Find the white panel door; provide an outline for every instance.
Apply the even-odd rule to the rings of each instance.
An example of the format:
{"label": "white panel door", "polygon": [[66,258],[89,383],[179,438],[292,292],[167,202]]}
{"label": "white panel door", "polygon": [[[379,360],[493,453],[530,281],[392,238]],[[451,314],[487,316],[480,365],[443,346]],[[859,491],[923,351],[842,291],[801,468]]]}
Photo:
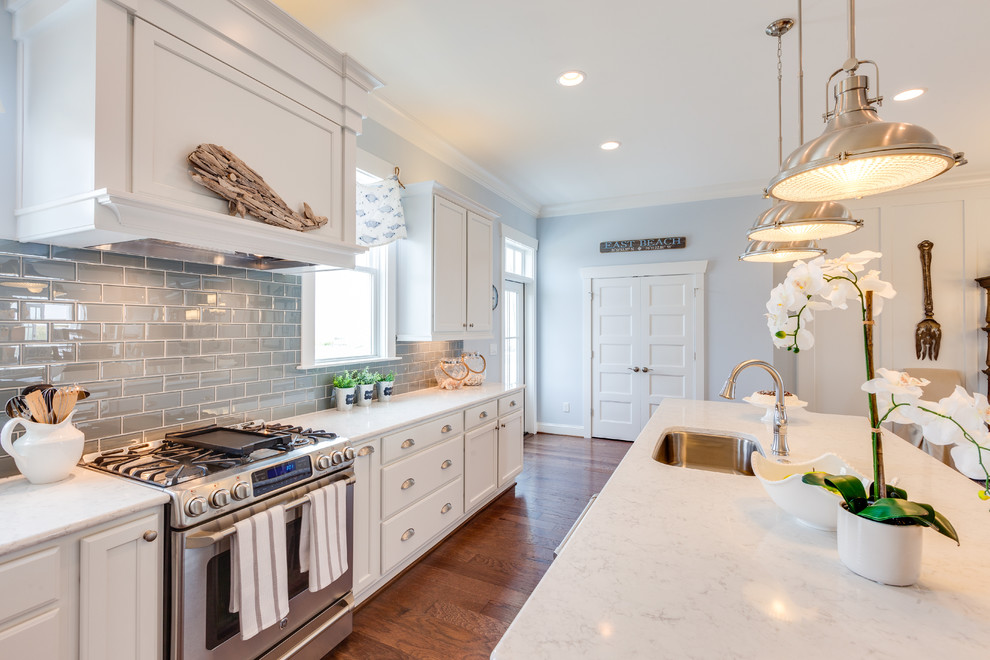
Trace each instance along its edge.
{"label": "white panel door", "polygon": [[466,328],[466,283],[465,278],[466,250],[466,234],[467,210],[438,196],[434,196],[434,314],[433,331],[437,333],[450,332],[463,333]]}
{"label": "white panel door", "polygon": [[636,388],[641,388],[640,374],[634,371],[641,364],[641,317],[640,313],[641,291],[639,277],[601,279],[592,281],[592,367],[593,417],[592,436],[632,441],[642,428],[640,399]]}
{"label": "white panel door", "polygon": [[664,398],[692,398],[698,396],[698,374],[695,345],[698,334],[696,326],[694,280],[692,275],[660,276],[592,279],[592,436],[633,441]]}
{"label": "white panel door", "polygon": [[643,383],[640,421],[645,424],[665,397],[684,398],[693,397],[695,393],[694,344],[693,281],[691,276],[656,276],[641,278],[641,290],[642,368],[638,379]]}

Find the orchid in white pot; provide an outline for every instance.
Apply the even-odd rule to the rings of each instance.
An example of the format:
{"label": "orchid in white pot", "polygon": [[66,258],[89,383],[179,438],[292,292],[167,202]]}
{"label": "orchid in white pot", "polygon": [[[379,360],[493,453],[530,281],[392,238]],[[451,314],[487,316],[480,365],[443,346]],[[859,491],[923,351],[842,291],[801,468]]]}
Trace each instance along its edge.
{"label": "orchid in white pot", "polygon": [[990,452],[990,436],[984,423],[990,421],[990,406],[983,395],[970,396],[960,387],[949,397],[936,403],[921,401],[922,388],[928,382],[903,373],[873,368],[873,317],[881,312],[883,301],[897,295],[891,284],[880,279],[880,271],[866,269],[867,263],[880,257],[881,253],[865,251],[832,259],[820,257],[808,262],[796,261],[783,282],[773,289],[767,305],[768,324],[775,345],[796,353],[814,347],[814,337],[807,326],[814,313],[835,309],[847,309],[851,301],[858,303],[862,318],[867,382],[861,388],[867,392],[873,443],[873,481],[869,493],[857,477],[812,473],[804,476],[804,482],[834,490],[842,496],[849,513],[874,521],[896,525],[917,525],[929,527],[958,542],[958,537],[950,522],[929,505],[908,501],[906,493],[885,483],[880,425],[886,421],[920,424],[930,442],[953,445],[952,454],[960,470],[969,477],[984,480],[980,498],[990,499],[990,474],[984,452]]}

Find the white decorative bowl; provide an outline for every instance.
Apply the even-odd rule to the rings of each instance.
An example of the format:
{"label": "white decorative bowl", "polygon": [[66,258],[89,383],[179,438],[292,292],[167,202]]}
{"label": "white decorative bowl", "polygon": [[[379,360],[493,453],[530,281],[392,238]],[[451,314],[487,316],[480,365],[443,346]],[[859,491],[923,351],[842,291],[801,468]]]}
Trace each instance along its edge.
{"label": "white decorative bowl", "polygon": [[[776,397],[762,394],[755,392],[751,395],[743,398],[742,400],[754,406],[762,408],[766,411],[761,420],[766,423],[772,423],[776,401]],[[785,409],[797,409],[806,407],[809,403],[801,400],[796,396],[792,394],[784,396],[784,403]]]}
{"label": "white decorative bowl", "polygon": [[802,523],[813,528],[829,531],[836,531],[839,496],[820,487],[802,483],[803,474],[810,472],[823,472],[836,475],[850,474],[862,479],[863,477],[841,458],[833,453],[827,453],[812,460],[794,463],[778,463],[754,452],[752,456],[753,471],[771,498],[780,508],[794,516]]}

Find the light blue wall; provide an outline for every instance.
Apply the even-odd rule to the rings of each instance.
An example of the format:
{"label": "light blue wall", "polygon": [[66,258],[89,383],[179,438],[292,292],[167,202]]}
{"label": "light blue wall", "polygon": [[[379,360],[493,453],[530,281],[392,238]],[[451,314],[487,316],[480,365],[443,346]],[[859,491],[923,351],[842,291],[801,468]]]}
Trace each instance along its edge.
{"label": "light blue wall", "polygon": [[[706,313],[707,399],[714,399],[733,365],[748,358],[772,359],[772,348],[765,321],[765,303],[772,285],[772,266],[739,262],[736,257],[745,247],[745,230],[768,203],[760,197],[753,196],[538,220],[538,301],[539,422],[580,427],[583,417],[581,354],[582,318],[582,284],[579,272],[582,267],[702,260],[708,260]],[[601,241],[685,235],[688,246],[683,249],[647,252],[599,254]],[[744,373],[739,382],[740,395],[771,385],[766,374]],[[570,413],[562,412],[562,403],[570,403]]]}

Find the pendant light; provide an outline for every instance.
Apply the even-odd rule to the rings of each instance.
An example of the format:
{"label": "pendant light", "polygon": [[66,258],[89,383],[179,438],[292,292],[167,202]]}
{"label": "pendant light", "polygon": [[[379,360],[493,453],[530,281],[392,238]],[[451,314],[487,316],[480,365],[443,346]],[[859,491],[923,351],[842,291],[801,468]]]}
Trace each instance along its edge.
{"label": "pendant light", "polygon": [[826,128],[821,136],[803,144],[788,157],[767,187],[767,193],[773,197],[793,201],[825,201],[866,196],[894,190],[925,181],[966,162],[961,152],[955,153],[938,143],[933,134],[921,127],[906,123],[880,121],[875,107],[882,103],[878,85],[877,96],[870,99],[868,76],[856,74],[861,64],[872,64],[879,80],[878,66],[871,60],[858,60],[855,55],[855,0],[848,0],[848,21],[849,59],[829,77],[825,89],[837,75],[845,72],[848,76],[837,83],[833,91],[835,106],[831,111],[826,101]]}
{"label": "pendant light", "polygon": [[[770,209],[762,213],[747,234],[750,241],[745,252],[739,256],[739,260],[751,262],[774,262],[778,263],[816,257],[825,253],[812,239],[818,238],[813,230],[827,227],[834,217],[838,218],[843,212],[851,221],[851,216],[845,208],[835,203],[836,208],[775,200]],[[778,166],[782,160],[782,38],[794,24],[793,19],[783,18],[775,21],[766,28],[766,35],[777,38],[778,126]],[[826,236],[835,236],[857,228],[831,232],[823,232]],[[800,36],[801,5],[799,1],[799,40]],[[844,223],[835,226],[846,228]],[[800,98],[803,103],[803,89]]]}
{"label": "pendant light", "polygon": [[[776,202],[759,217],[747,233],[749,240],[771,241],[817,240],[835,237],[856,231],[862,227],[862,221],[853,218],[851,212],[843,205],[835,201],[815,202]],[[803,122],[803,22],[802,0],[798,0],[797,28],[798,40],[798,97],[799,143],[804,143]],[[778,38],[778,166],[782,165],[781,71],[780,50],[781,35],[791,28],[783,22],[790,19],[779,19],[766,28],[766,35]]]}

